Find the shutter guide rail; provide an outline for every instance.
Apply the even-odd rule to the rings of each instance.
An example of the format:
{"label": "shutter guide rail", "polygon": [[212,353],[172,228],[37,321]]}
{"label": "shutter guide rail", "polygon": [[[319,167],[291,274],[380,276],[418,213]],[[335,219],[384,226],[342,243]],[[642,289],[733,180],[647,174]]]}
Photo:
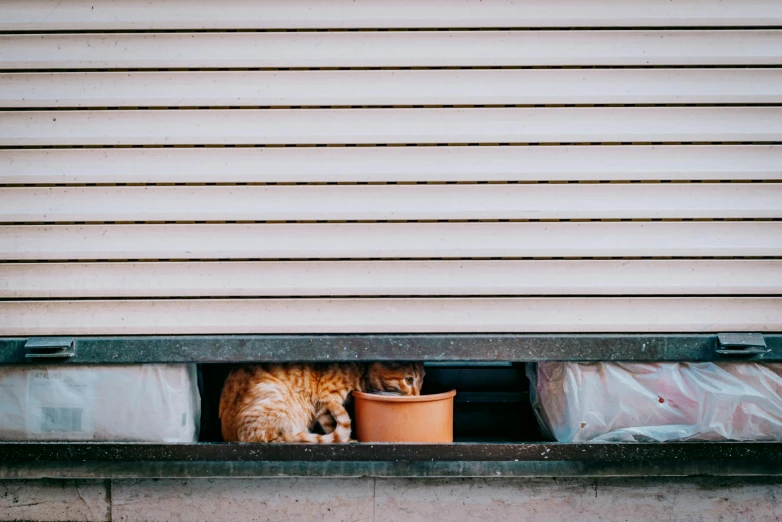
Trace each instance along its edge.
{"label": "shutter guide rail", "polygon": [[[718,352],[718,334],[473,334],[319,335],[247,335],[97,336],[73,337],[73,357],[63,360],[58,364],[135,364],[196,362],[205,363],[283,362],[287,361],[342,362],[392,360],[451,361],[470,362],[493,361],[533,362],[550,360],[569,361],[678,361],[699,362],[732,360],[782,362],[782,333],[767,333],[760,335],[768,347],[766,352],[749,354],[736,353],[722,354]],[[25,345],[30,337],[0,337],[0,364],[27,364]]]}

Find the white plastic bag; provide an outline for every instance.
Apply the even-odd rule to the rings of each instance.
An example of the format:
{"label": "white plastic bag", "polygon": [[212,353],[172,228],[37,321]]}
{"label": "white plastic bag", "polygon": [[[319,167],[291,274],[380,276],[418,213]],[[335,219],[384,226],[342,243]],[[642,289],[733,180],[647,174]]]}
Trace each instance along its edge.
{"label": "white plastic bag", "polygon": [[171,365],[73,366],[0,366],[0,440],[72,440],[167,442],[197,442],[200,417],[200,397],[198,389],[196,366],[192,364]]}
{"label": "white plastic bag", "polygon": [[528,366],[534,410],[545,434],[560,442],[611,442],[697,440],[736,440],[759,441],[782,440],[782,364],[733,363],[585,363],[546,362]]}

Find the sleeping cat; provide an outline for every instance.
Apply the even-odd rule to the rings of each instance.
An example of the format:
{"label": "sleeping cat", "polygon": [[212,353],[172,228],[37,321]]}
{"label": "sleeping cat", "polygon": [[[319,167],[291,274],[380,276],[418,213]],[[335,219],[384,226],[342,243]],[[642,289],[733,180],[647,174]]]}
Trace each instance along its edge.
{"label": "sleeping cat", "polygon": [[[220,399],[219,412],[224,440],[231,442],[313,442],[317,443],[350,442],[351,420],[344,406],[348,394],[353,391],[391,391],[407,395],[419,395],[424,377],[423,365],[419,363],[373,363],[367,364],[346,363],[342,364],[277,364],[244,366],[232,371],[225,382]],[[316,421],[321,425],[325,435],[311,433]]]}

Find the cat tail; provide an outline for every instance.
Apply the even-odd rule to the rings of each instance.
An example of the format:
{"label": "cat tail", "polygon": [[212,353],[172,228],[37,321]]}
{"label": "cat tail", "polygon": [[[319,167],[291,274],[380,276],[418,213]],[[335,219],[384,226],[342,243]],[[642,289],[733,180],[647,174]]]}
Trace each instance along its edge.
{"label": "cat tail", "polygon": [[350,442],[351,430],[351,420],[349,415],[344,407],[341,403],[334,401],[327,406],[336,423],[336,427],[331,433],[324,435],[302,432],[290,434],[283,434],[280,438],[281,441],[288,442],[311,443],[339,443]]}

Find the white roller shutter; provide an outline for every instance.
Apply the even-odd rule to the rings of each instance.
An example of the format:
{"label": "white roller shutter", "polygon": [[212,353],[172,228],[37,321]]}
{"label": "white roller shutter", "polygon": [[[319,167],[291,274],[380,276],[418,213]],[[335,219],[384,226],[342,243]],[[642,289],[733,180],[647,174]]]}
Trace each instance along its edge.
{"label": "white roller shutter", "polygon": [[0,335],[61,335],[446,332],[690,332],[782,331],[782,7],[778,1],[703,1],[390,0],[386,2],[293,0],[198,2],[12,0],[4,4],[0,32]]}

